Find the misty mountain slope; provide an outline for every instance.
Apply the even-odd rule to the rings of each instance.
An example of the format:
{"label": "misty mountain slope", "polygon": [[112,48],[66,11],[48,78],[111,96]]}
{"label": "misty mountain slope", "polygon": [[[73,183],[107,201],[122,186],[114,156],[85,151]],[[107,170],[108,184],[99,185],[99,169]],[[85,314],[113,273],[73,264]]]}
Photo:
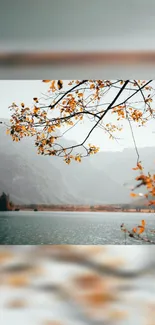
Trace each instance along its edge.
{"label": "misty mountain slope", "polygon": [[[81,198],[81,202],[83,202],[84,197],[87,204],[102,204],[117,203],[126,202],[130,200],[129,191],[119,184],[111,179],[104,171],[104,168],[101,172],[90,164],[89,157],[84,159],[83,159],[81,163],[73,162],[68,166],[63,161],[59,160],[57,166],[59,163],[59,168],[64,175],[70,188],[75,189],[76,187],[77,195]],[[58,158],[54,158],[55,161]]]}
{"label": "misty mountain slope", "polygon": [[[37,167],[37,162],[35,163],[35,167],[32,165],[30,160],[25,162],[23,158],[15,156],[5,155],[5,159],[1,154],[0,173],[0,185],[5,183],[5,191],[10,194],[10,198],[17,203],[23,203],[27,204],[34,203],[40,203],[51,204],[49,203],[59,204],[67,202],[68,203],[74,199],[72,193],[69,193],[65,187],[65,186],[59,172],[55,167],[53,172],[51,171],[49,176],[47,172],[47,167],[50,171],[50,169],[47,163],[45,168],[41,168],[43,169]],[[1,187],[1,192],[3,189]]]}
{"label": "misty mountain slope", "polygon": [[[136,183],[135,179],[138,174],[138,171],[135,171],[131,168],[136,167],[137,161],[137,156],[134,148],[129,148],[125,149],[121,152],[99,152],[98,155],[94,156],[94,159],[91,158],[91,162],[93,166],[94,166],[100,170],[104,169],[104,171],[108,175],[115,181],[122,185],[125,183],[130,184],[136,184]],[[153,172],[155,173],[155,148],[149,147],[145,148],[140,148],[138,149],[140,156],[140,160],[141,160],[144,167],[144,171],[147,173],[148,171]]]}
{"label": "misty mountain slope", "polygon": [[0,164],[0,191],[5,190],[10,196],[11,200],[17,203],[23,203],[28,204],[32,203],[57,204],[63,204],[73,202],[78,203],[76,198],[77,197],[73,195],[73,191],[68,191],[68,190],[64,183],[60,172],[56,166],[51,166],[51,162],[49,165],[49,157],[38,156],[35,148],[31,138],[25,139],[18,143],[13,142],[11,138],[5,133],[5,126],[0,127],[0,155],[1,159]]}
{"label": "misty mountain slope", "polygon": [[[82,163],[72,162],[68,167],[61,158],[55,157],[46,157],[38,155],[32,138],[23,139],[17,143],[13,142],[10,136],[6,135],[6,129],[4,125],[0,125],[0,155],[1,159],[0,166],[0,191],[5,190],[10,196],[11,200],[17,203],[23,203],[28,204],[32,203],[49,204],[93,204],[124,203],[130,201],[129,190],[124,188],[116,179],[112,179],[111,175],[115,170],[115,165],[111,165],[111,174],[107,172],[105,166],[100,162],[100,168],[98,168],[98,164],[92,164],[93,158],[95,162],[95,156],[91,157],[83,159]],[[69,145],[74,142],[62,139],[63,145]],[[103,153],[96,155],[106,155]]]}
{"label": "misty mountain slope", "polygon": [[[104,167],[100,170],[98,170],[97,166],[93,165],[92,164],[90,159],[92,159],[96,156],[91,157],[87,157],[83,159],[81,163],[79,163],[72,161],[69,166],[65,164],[63,160],[54,156],[50,161],[51,163],[56,165],[64,176],[64,182],[72,189],[76,190],[77,196],[80,197],[80,201],[81,205],[85,199],[85,203],[90,204],[104,204],[125,202],[130,201],[129,190],[125,188],[115,181],[108,175],[105,172]],[[62,143],[64,147],[65,146],[69,146],[75,144],[75,142],[63,139]]]}
{"label": "misty mountain slope", "polygon": [[[87,157],[83,159],[81,163],[78,163],[74,161],[71,162],[70,165],[65,164],[61,158],[53,157],[50,161],[51,163],[56,165],[64,176],[64,181],[69,188],[76,190],[77,195],[80,199],[81,205],[85,201],[86,204],[99,204],[120,203],[124,203],[130,201],[129,190],[120,185],[119,183],[113,180],[110,176],[106,174],[103,166],[101,170],[98,170],[97,166],[91,164],[90,159],[94,160],[92,159],[96,156],[94,155],[91,157]],[[61,143],[64,147],[73,145],[77,144],[74,141],[63,139]]]}

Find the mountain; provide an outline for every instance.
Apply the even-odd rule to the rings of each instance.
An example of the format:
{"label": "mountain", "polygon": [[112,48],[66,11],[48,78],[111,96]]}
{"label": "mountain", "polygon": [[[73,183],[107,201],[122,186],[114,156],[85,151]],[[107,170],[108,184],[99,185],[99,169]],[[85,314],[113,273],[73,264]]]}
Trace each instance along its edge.
{"label": "mountain", "polygon": [[10,199],[15,203],[24,204],[38,203],[47,204],[51,203],[58,204],[70,203],[70,200],[76,202],[76,197],[74,197],[72,193],[65,190],[65,185],[62,177],[59,170],[56,166],[53,167],[49,162],[49,157],[45,157],[37,155],[36,149],[33,142],[31,138],[23,139],[23,141],[17,143],[13,142],[10,136],[6,135],[5,126],[1,124],[0,129],[0,155],[1,159],[0,166],[0,190],[6,192],[10,195]]}
{"label": "mountain", "polygon": [[[135,171],[131,168],[136,167],[137,161],[137,156],[134,148],[127,148],[120,152],[100,152],[96,155],[92,159],[90,158],[92,165],[101,170],[103,169],[107,176],[109,176],[116,182],[123,186],[124,185],[127,189],[137,184],[137,181],[134,179],[139,175],[139,171]],[[141,162],[144,167],[144,171],[147,173],[149,171],[155,173],[155,147],[147,147],[145,148],[140,148],[138,149],[140,157]],[[141,187],[140,192],[144,193],[146,188]]]}
{"label": "mountain", "polygon": [[[108,159],[107,158],[107,153],[100,153],[97,162],[95,156],[83,159],[82,163],[78,163],[74,161],[69,165],[65,164],[62,158],[37,155],[36,149],[34,146],[33,138],[26,138],[17,143],[13,142],[10,136],[6,135],[6,128],[2,123],[0,126],[0,155],[1,159],[0,166],[0,191],[3,191],[9,194],[12,201],[17,204],[30,204],[34,203],[39,204],[99,204],[122,203],[129,202],[130,198],[129,193],[129,189],[124,188],[123,186],[114,175],[116,170],[115,165],[111,163],[109,169],[112,172],[107,172]],[[64,139],[62,141],[64,145],[69,145],[74,142]],[[102,162],[107,159],[107,165]]]}

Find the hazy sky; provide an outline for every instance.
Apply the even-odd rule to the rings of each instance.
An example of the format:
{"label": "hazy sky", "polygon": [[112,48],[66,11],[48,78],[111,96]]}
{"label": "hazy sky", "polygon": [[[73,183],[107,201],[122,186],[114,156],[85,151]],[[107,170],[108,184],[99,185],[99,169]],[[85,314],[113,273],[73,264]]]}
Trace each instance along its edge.
{"label": "hazy sky", "polygon": [[[41,80],[4,80],[6,81],[0,80],[1,97],[0,114],[0,118],[10,118],[11,114],[8,107],[14,101],[19,105],[22,101],[27,105],[32,105],[32,97],[40,97],[42,93],[46,93],[48,88],[48,84],[44,84]],[[93,133],[89,140],[90,143],[100,146],[100,150],[123,150],[123,148],[132,147],[133,145],[133,141],[130,130],[129,125],[127,121],[119,122],[123,124],[124,128],[122,132],[116,133],[121,139],[117,142],[113,140],[109,140],[109,137],[104,133],[102,129],[96,129]],[[138,148],[139,147],[154,146],[155,136],[155,124],[154,119],[144,127],[133,126],[133,128]],[[66,138],[75,140],[79,141],[85,137],[89,131],[91,126],[90,122],[85,121],[80,124],[77,128],[73,128],[70,132],[66,133]],[[111,114],[109,115],[111,122],[113,118]],[[135,99],[141,100],[140,95]],[[154,102],[151,106],[153,107]]]}
{"label": "hazy sky", "polygon": [[66,0],[52,1],[46,0],[46,4],[40,0],[30,0],[24,1],[14,0],[13,10],[10,10],[10,1],[5,0],[1,6],[0,17],[0,42],[2,48],[13,49],[17,50],[21,47],[25,50],[31,49],[50,50],[48,49],[57,50],[92,50],[121,49],[136,49],[140,50],[155,49],[155,44],[152,40],[154,36],[155,21],[154,16],[155,4],[154,0],[132,0],[128,1],[118,0],[117,1],[111,0],[106,1],[100,0],[96,2],[92,0],[78,1]]}

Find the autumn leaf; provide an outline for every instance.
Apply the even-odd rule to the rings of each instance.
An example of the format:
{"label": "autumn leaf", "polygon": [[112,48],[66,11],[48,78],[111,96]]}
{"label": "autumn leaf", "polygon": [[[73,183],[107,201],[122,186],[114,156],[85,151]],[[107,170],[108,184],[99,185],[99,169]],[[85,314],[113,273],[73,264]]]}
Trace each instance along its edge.
{"label": "autumn leaf", "polygon": [[37,114],[39,112],[40,108],[36,107],[34,107],[33,112],[35,114]]}
{"label": "autumn leaf", "polygon": [[131,169],[135,170],[143,170],[143,168],[140,162],[138,162],[136,167]]}
{"label": "autumn leaf", "polygon": [[28,285],[29,281],[28,277],[24,275],[12,275],[11,277],[10,275],[7,281],[10,286],[17,287],[23,287],[27,285]]}
{"label": "autumn leaf", "polygon": [[55,139],[52,135],[49,139],[50,144],[51,143],[54,143]]}
{"label": "autumn leaf", "polygon": [[143,170],[143,168],[141,164],[141,162],[140,164],[138,161],[137,166],[140,170]]}
{"label": "autumn leaf", "polygon": [[54,92],[56,90],[55,85],[55,81],[54,79],[51,83],[50,89]]}
{"label": "autumn leaf", "polygon": [[148,189],[153,187],[153,184],[151,182],[147,182],[146,186],[147,186]]}
{"label": "autumn leaf", "polygon": [[146,221],[144,220],[142,220],[141,223],[144,228],[146,224]]}
{"label": "autumn leaf", "polygon": [[145,228],[142,226],[138,226],[139,229],[138,234],[140,234],[144,232]]}
{"label": "autumn leaf", "polygon": [[134,167],[134,168],[131,169],[133,170],[138,170],[138,167]]}
{"label": "autumn leaf", "polygon": [[57,82],[58,88],[59,90],[62,89],[63,85],[63,81],[62,80],[58,80],[58,84]]}
{"label": "autumn leaf", "polygon": [[24,131],[26,131],[26,127],[23,125],[22,124],[21,129]]}
{"label": "autumn leaf", "polygon": [[11,134],[10,133],[10,129],[7,129],[6,132],[7,135]]}
{"label": "autumn leaf", "polygon": [[43,139],[42,141],[42,145],[45,146],[46,144],[46,139]]}
{"label": "autumn leaf", "polygon": [[138,197],[139,195],[132,192],[130,194],[131,197]]}
{"label": "autumn leaf", "polygon": [[136,233],[137,232],[137,228],[135,226],[132,230],[132,232]]}
{"label": "autumn leaf", "polygon": [[42,80],[42,82],[47,83],[48,83],[52,80]]}
{"label": "autumn leaf", "polygon": [[86,294],[83,296],[83,300],[88,303],[91,307],[104,306],[104,304],[112,302],[116,300],[115,296],[112,293],[108,292],[93,292],[91,293]]}
{"label": "autumn leaf", "polygon": [[149,200],[149,205],[155,205],[155,200],[151,200],[150,202]]}
{"label": "autumn leaf", "polygon": [[23,308],[27,306],[27,305],[26,301],[19,299],[20,300],[16,299],[18,300],[14,299],[16,300],[9,301],[7,305],[7,308],[10,308],[8,309],[13,308],[13,309],[16,308]]}
{"label": "autumn leaf", "polygon": [[71,160],[72,156],[65,156],[64,161],[67,162],[65,163],[69,165],[71,162]]}
{"label": "autumn leaf", "polygon": [[81,162],[81,156],[77,155],[75,158],[75,161]]}
{"label": "autumn leaf", "polygon": [[47,130],[49,132],[47,133],[51,133],[54,129],[54,126],[49,126]]}
{"label": "autumn leaf", "polygon": [[37,103],[38,103],[38,99],[39,98],[35,97],[32,99]]}

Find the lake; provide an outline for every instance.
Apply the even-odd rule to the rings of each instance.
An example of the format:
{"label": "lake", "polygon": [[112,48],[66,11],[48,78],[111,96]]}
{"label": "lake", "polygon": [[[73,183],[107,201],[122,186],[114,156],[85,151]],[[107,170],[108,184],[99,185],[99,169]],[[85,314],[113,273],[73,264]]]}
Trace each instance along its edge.
{"label": "lake", "polygon": [[[124,245],[125,242],[124,235],[120,230],[120,225],[124,222],[126,226],[130,229],[139,224],[142,219],[145,219],[147,223],[147,228],[155,228],[155,215],[148,213],[102,212],[48,212],[40,211],[36,212],[32,211],[29,212],[25,211],[20,211],[18,212],[13,211],[9,212],[0,212],[0,245],[33,245],[54,244],[58,245],[60,244],[83,245],[106,245],[110,244],[115,245]],[[137,245],[146,244],[143,242],[134,240],[128,237],[126,243],[129,245]]]}

